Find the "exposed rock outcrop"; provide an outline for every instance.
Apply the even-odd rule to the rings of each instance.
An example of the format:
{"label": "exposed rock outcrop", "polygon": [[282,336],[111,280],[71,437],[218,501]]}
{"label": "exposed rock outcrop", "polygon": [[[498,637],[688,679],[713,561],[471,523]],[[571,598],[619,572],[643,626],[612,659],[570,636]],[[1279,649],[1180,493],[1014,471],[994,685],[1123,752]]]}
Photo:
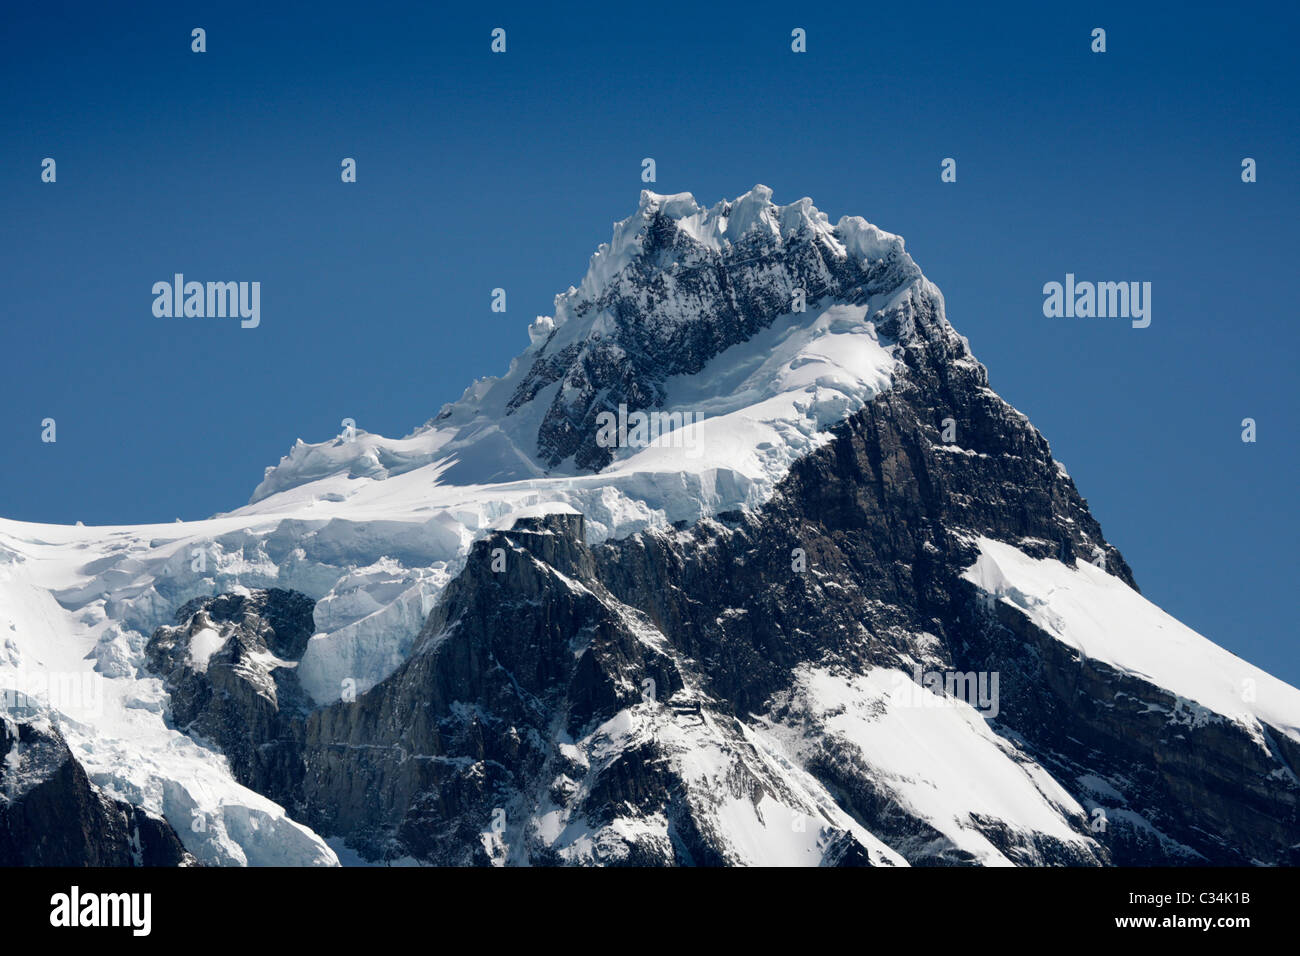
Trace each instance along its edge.
{"label": "exposed rock outcrop", "polygon": [[301,802],[303,720],[311,703],[296,681],[295,666],[313,632],[313,600],[295,591],[271,589],[192,599],[176,612],[177,625],[160,627],[147,643],[146,656],[150,671],[161,676],[170,695],[170,717],[175,727],[215,745],[229,760],[235,779],[292,810]]}
{"label": "exposed rock outcrop", "polygon": [[94,786],[68,747],[60,731],[44,717],[0,718],[0,866],[184,866],[193,863],[170,824],[126,802],[111,799]]}

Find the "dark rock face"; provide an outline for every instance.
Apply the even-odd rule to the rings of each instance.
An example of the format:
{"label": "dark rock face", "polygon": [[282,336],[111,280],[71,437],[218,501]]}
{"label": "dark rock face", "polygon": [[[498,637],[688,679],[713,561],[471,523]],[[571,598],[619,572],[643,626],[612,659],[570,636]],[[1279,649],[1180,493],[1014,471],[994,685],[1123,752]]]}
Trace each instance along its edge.
{"label": "dark rock face", "polygon": [[[420,635],[411,658],[398,672],[353,703],[338,703],[310,717],[307,744],[309,822],[326,833],[349,833],[358,848],[372,856],[413,856],[433,863],[466,865],[526,859],[541,865],[578,862],[630,865],[725,864],[736,859],[711,812],[716,793],[701,792],[684,779],[674,739],[697,739],[739,755],[729,773],[727,793],[758,803],[765,795],[798,806],[780,777],[769,772],[735,720],[710,717],[688,693],[691,665],[672,652],[634,610],[618,604],[598,583],[592,554],[583,545],[581,516],[556,516],[528,521],[478,544]],[[824,865],[868,865],[872,856],[851,832],[832,827]],[[543,838],[539,817],[549,812],[596,836],[590,848]],[[604,747],[619,734],[605,723],[634,709],[652,730]],[[659,820],[654,832],[620,833],[616,820]]]}
{"label": "dark rock face", "polygon": [[[1169,692],[1079,657],[1010,608],[998,607],[992,617],[960,574],[978,556],[970,537],[979,534],[1014,544],[1035,557],[1106,556],[1106,569],[1135,588],[1131,574],[1032,425],[988,389],[983,368],[914,344],[906,350],[908,373],[840,429],[836,441],[796,465],[774,500],[759,514],[700,524],[691,539],[649,533],[597,550],[600,579],[622,600],[641,609],[692,658],[708,663],[708,691],[740,714],[762,711],[769,696],[783,689],[798,662],[834,659],[855,668],[870,665],[908,668],[907,660],[928,659],[944,670],[1001,672],[1002,708],[997,727],[1008,732],[1086,808],[1104,810],[1106,827],[1079,828],[1104,848],[1098,858],[1121,864],[1294,862],[1300,831],[1295,746],[1279,731],[1270,736],[1287,742],[1266,753],[1237,725],[1218,719],[1192,729],[1171,727],[1165,715],[1176,705]],[[911,857],[907,845],[933,846],[912,820],[871,792],[869,771],[852,767],[852,756],[824,743],[812,760],[814,772],[859,808],[864,825],[916,862],[954,862],[949,855]],[[938,422],[955,418],[958,449],[940,444]],[[790,573],[793,549],[805,550],[811,574]],[[1081,776],[1112,783],[1103,798],[1077,782]],[[917,645],[921,632],[938,636],[938,644]],[[1048,852],[1046,861],[1083,862]],[[745,608],[744,616],[721,614],[725,608]],[[985,834],[1005,851],[995,831]]]}
{"label": "dark rock face", "polygon": [[[558,743],[640,701],[646,676],[669,694],[682,686],[672,659],[641,642],[628,622],[595,593],[556,572],[556,565],[590,571],[590,558],[581,545],[581,517],[524,523],[516,532],[481,542],[423,629],[410,659],[396,675],[353,703],[340,703],[311,716],[308,736],[309,794],[314,823],[328,832],[360,833],[362,848],[453,864],[489,862],[484,836],[491,834],[497,808],[505,828],[521,794],[548,788],[560,800],[580,799],[602,813],[623,800],[641,802],[662,791],[652,749],[599,774],[595,793],[587,796],[577,784],[587,773],[579,758],[564,755]],[[633,845],[627,850],[632,861],[671,860],[671,847]]]}
{"label": "dark rock face", "polygon": [[176,727],[215,746],[227,756],[236,780],[292,809],[301,801],[303,719],[311,703],[299,685],[294,668],[314,630],[314,601],[298,592],[274,589],[193,599],[177,611],[176,626],[159,627],[146,646],[147,667],[162,678],[171,696],[171,720]]}
{"label": "dark rock face", "polygon": [[174,866],[194,863],[169,824],[130,804],[108,798],[93,786],[57,729],[44,719],[0,719],[0,866]]}

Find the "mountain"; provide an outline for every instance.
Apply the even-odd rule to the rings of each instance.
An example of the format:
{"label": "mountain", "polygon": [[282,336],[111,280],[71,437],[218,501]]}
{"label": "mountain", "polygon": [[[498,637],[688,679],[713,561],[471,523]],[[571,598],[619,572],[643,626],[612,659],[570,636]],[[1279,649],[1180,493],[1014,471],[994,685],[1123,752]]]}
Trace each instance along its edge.
{"label": "mountain", "polygon": [[240,509],[200,522],[92,529],[0,522],[0,683],[27,692],[99,791],[169,823],[196,861],[215,864],[389,861],[442,864],[808,865],[1295,864],[1300,856],[1300,692],[1233,656],[1148,603],[1044,437],[997,393],[900,239],[852,216],[833,224],[806,199],[779,207],[761,186],[713,207],[649,192],[593,256],[585,278],[528,327],[529,345],[501,378],[481,379],[409,436],[394,440],[360,431],[292,448]]}

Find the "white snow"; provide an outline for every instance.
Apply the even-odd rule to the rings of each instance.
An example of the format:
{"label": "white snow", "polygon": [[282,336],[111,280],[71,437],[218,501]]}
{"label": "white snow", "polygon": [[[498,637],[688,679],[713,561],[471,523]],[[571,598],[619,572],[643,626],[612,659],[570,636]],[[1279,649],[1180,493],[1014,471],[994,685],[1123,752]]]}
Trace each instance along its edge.
{"label": "white snow", "polygon": [[[900,671],[877,667],[864,674],[849,674],[805,666],[798,675],[798,688],[788,699],[795,715],[772,727],[793,751],[806,753],[811,747],[808,736],[834,738],[857,751],[874,782],[908,811],[931,825],[959,849],[968,852],[981,865],[1006,866],[1033,861],[1030,838],[1039,834],[1078,846],[1085,852],[1092,842],[1072,829],[1066,817],[1083,815],[1083,810],[1070,794],[1029,758],[1018,753],[1013,744],[994,733],[977,711],[963,701],[937,697]],[[1011,859],[995,846],[977,825],[976,817],[1000,822],[1025,836],[1022,859]]]}
{"label": "white snow", "polygon": [[[680,797],[688,803],[698,827],[729,852],[728,864],[748,866],[816,866],[821,863],[832,840],[848,832],[865,847],[874,865],[907,866],[906,861],[846,813],[819,782],[787,756],[778,740],[761,729],[739,724],[724,728],[707,712],[683,715],[657,704],[643,704],[620,712],[569,748],[582,754],[582,763],[598,773],[609,761],[652,742],[685,785]],[[565,859],[609,862],[622,852],[621,841],[610,838],[615,835],[660,847],[665,855],[672,855],[668,822],[661,814],[619,817],[599,830],[582,817],[570,817],[564,809],[556,808],[540,813],[536,836]]]}
{"label": "white snow", "polygon": [[980,537],[980,556],[963,577],[1027,616],[1043,631],[1087,657],[1164,688],[1188,703],[1177,707],[1170,717],[1181,721],[1205,719],[1204,709],[1243,725],[1263,743],[1261,721],[1300,742],[1300,691],[1225,650],[1173,618],[1117,578],[1086,562],[1078,560],[1073,568],[1053,559],[1034,559],[1008,544]]}
{"label": "white snow", "polygon": [[189,660],[194,669],[200,672],[206,672],[208,663],[212,655],[221,649],[225,644],[229,636],[228,632],[224,634],[212,627],[206,627],[200,629],[189,638]]}

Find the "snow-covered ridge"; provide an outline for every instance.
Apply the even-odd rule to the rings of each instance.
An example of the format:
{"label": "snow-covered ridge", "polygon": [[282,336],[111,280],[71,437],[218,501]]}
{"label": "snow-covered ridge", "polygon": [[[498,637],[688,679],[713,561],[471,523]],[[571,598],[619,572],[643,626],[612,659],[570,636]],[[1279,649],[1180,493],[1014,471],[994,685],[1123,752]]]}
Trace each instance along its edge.
{"label": "snow-covered ridge", "polygon": [[[761,185],[733,201],[703,208],[688,195],[642,194],[638,209],[596,253],[581,284],[556,297],[555,316],[531,324],[528,345],[501,378],[480,379],[424,426],[398,440],[358,430],[318,444],[298,442],[242,508],[199,522],[94,528],[0,522],[0,691],[18,687],[36,699],[102,790],[166,817],[199,861],[220,864],[330,864],[337,860],[331,847],[269,800],[235,783],[223,755],[170,726],[164,684],[144,669],[145,640],[190,598],[254,587],[292,588],[315,599],[314,634],[296,666],[300,686],[320,705],[370,688],[400,667],[434,604],[477,538],[529,516],[580,512],[590,542],[764,504],[793,463],[832,439],[832,429],[893,385],[905,354],[921,345],[955,365],[975,361],[945,317],[942,296],[920,273],[897,238],[853,217],[833,225],[807,199],[779,207]],[[874,784],[965,859],[990,864],[1041,861],[1048,850],[1084,861],[1098,848],[1080,827],[1087,809],[974,709],[916,690],[921,706],[896,693],[906,673],[876,668],[860,674],[807,665],[777,712],[740,732],[782,800],[723,799],[707,816],[747,862],[816,862],[839,832],[853,832],[879,863],[903,859],[848,818],[807,769],[823,745],[869,769]],[[1032,559],[1007,544],[981,538],[981,553],[964,577],[1078,652],[1170,691],[1169,722],[1231,720],[1268,747],[1267,726],[1300,741],[1300,693],[1216,647],[1152,606],[1118,579],[1093,568]],[[665,745],[688,790],[724,794],[737,764],[737,732],[705,717],[685,727],[648,708],[607,721],[583,744],[596,756],[652,736]],[[590,428],[594,410],[629,403],[700,423],[642,445],[617,446],[597,470],[545,451],[547,436]],[[593,852],[585,823],[548,811],[543,835],[556,853],[579,861]],[[189,660],[201,669],[227,636],[218,628],[197,631]],[[656,359],[663,343],[698,349],[688,371]],[[824,820],[805,830],[791,828],[791,811]],[[994,840],[987,822],[1008,824],[1009,840]],[[585,379],[599,367],[610,376],[595,389]]]}
{"label": "snow-covered ridge", "polygon": [[[858,759],[898,806],[933,828],[951,844],[951,851],[985,866],[1043,865],[1033,845],[1043,836],[1087,857],[1097,846],[1070,823],[1083,819],[1084,809],[1053,778],[1009,740],[1000,736],[967,703],[937,696],[915,684],[901,671],[877,667],[857,676],[805,665],[799,669],[794,689],[779,703],[787,715],[784,722],[767,722],[772,733],[803,760],[819,747],[834,743]],[[1010,856],[993,844],[975,822],[995,820],[1009,829],[1015,850]],[[926,698],[919,706],[911,699]]]}
{"label": "snow-covered ridge", "polygon": [[1170,722],[1205,720],[1213,714],[1241,725],[1266,748],[1263,723],[1300,742],[1300,691],[1223,649],[1161,610],[1114,576],[1080,559],[1073,568],[1053,559],[1034,559],[1008,544],[979,537],[980,556],[963,576],[985,593],[1019,611],[1050,636],[1088,657],[1171,692],[1179,701],[1169,716]]}

